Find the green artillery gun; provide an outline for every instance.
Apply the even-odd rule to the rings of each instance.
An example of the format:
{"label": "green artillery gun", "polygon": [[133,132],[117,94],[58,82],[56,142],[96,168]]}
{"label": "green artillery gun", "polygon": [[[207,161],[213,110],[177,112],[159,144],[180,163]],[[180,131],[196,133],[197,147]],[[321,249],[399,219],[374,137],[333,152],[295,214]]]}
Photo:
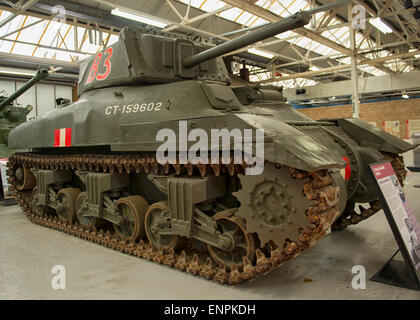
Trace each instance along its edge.
{"label": "green artillery gun", "polygon": [[30,104],[25,107],[13,104],[15,100],[22,95],[37,83],[47,78],[49,74],[48,69],[40,69],[34,76],[34,77],[27,82],[18,90],[9,96],[4,92],[2,96],[0,96],[0,158],[6,158],[17,150],[10,151],[7,147],[8,136],[10,131],[17,126],[26,121],[27,114],[32,111],[33,108]]}

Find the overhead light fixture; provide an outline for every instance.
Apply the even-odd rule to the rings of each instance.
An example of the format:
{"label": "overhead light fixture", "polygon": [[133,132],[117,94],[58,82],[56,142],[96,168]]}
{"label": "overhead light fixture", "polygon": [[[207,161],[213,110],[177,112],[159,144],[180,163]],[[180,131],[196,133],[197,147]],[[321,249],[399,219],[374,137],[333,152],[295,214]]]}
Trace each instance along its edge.
{"label": "overhead light fixture", "polygon": [[0,74],[12,75],[25,76],[29,76],[33,77],[35,74],[35,72],[17,71],[7,68],[0,68]]}
{"label": "overhead light fixture", "polygon": [[385,34],[392,33],[392,29],[389,27],[378,17],[379,18],[371,19],[369,20],[369,24],[370,23],[379,30]]}
{"label": "overhead light fixture", "polygon": [[117,8],[115,8],[110,12],[114,15],[118,16],[135,21],[143,23],[148,25],[152,25],[161,28],[167,27],[167,23],[145,16],[147,15],[136,14],[138,13],[135,14],[131,12]]}
{"label": "overhead light fixture", "polygon": [[275,56],[274,55],[267,52],[263,51],[253,48],[249,49],[248,48],[247,52],[261,56],[265,57],[269,59],[271,59]]}

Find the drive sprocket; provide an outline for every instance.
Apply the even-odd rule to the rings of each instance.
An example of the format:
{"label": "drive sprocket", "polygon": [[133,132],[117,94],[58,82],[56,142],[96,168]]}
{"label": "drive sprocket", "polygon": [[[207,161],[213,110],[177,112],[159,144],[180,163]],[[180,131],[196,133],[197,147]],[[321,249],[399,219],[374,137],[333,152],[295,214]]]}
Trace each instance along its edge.
{"label": "drive sprocket", "polygon": [[[232,194],[242,203],[236,215],[242,217],[246,220],[247,231],[258,235],[262,248],[272,240],[277,244],[283,244],[291,241],[298,242],[302,230],[306,230],[314,228],[313,222],[308,216],[308,210],[319,205],[316,197],[308,196],[305,192],[305,186],[307,186],[310,176],[308,173],[301,172],[296,174],[296,170],[287,166],[277,166],[272,163],[266,163],[263,174],[256,176],[239,176],[242,188],[237,192]],[[330,193],[330,197],[333,201],[337,202],[336,186],[335,185]],[[333,208],[336,204],[331,203]]]}

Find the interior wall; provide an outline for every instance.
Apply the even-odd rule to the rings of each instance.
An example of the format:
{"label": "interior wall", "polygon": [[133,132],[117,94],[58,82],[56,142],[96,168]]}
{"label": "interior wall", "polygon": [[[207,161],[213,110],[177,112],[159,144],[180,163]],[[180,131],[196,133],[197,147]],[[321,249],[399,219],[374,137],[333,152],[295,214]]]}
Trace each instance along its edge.
{"label": "interior wall", "polygon": [[[17,103],[23,106],[27,106],[29,104],[33,106],[33,110],[28,115],[28,119],[34,118],[56,108],[56,99],[60,98],[64,98],[72,100],[72,86],[47,83],[39,83],[31,88],[16,100]],[[2,90],[6,91],[7,95],[11,95],[15,91],[24,85],[25,81],[4,80],[0,80],[0,91]]]}
{"label": "interior wall", "polygon": [[[407,135],[408,131],[407,122],[409,120],[420,120],[420,99],[411,99],[409,100],[397,100],[381,102],[366,103],[360,104],[360,118],[365,121],[375,123],[377,127],[383,129],[384,121],[399,121],[399,137],[405,139],[409,138]],[[352,105],[343,105],[341,106],[335,106],[299,109],[297,110],[316,120],[324,119],[345,118],[352,117]]]}

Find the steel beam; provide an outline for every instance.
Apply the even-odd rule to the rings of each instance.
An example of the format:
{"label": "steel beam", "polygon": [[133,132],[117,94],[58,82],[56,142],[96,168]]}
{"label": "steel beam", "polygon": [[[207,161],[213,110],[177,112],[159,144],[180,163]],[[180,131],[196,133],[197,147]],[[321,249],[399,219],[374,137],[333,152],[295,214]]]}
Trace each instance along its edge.
{"label": "steel beam", "polygon": [[26,3],[16,9],[16,12],[11,15],[2,21],[0,23],[0,28],[2,27],[11,21],[17,16],[20,14],[21,14],[38,2],[38,0],[28,0]]}
{"label": "steel beam", "polygon": [[[355,35],[355,31],[351,23],[349,26],[350,46],[351,51],[352,49],[351,62],[351,79],[353,92],[352,95],[352,104],[353,118],[358,118],[360,117],[359,94],[358,81],[357,58],[357,52]],[[348,7],[348,18],[352,17],[352,12],[353,6],[351,3]]]}
{"label": "steel beam", "polygon": [[[315,71],[309,71],[301,73],[297,73],[289,76],[282,77],[278,77],[273,79],[269,79],[257,82],[262,84],[265,83],[270,83],[278,81],[282,81],[300,78],[310,78],[315,76],[340,70],[346,70],[351,69],[351,64],[344,64],[346,65],[332,66],[334,67],[325,68]],[[382,63],[390,60],[397,59],[403,59],[412,57],[420,54],[420,50],[418,51],[410,52],[401,54],[391,55],[387,57],[380,58],[369,60],[366,59],[359,61],[358,66],[370,65],[372,63]]]}
{"label": "steel beam", "polygon": [[[420,71],[414,71],[392,76],[387,75],[364,78],[359,79],[359,94],[362,95],[390,91],[414,90],[420,87],[418,79],[420,78]],[[352,84],[351,80],[346,80],[330,83],[321,83],[314,86],[310,86],[306,87],[306,94],[302,95],[296,95],[296,88],[283,89],[284,94],[288,99],[290,101],[305,101],[315,99],[319,99],[335,97],[348,96],[352,94]]]}
{"label": "steel beam", "polygon": [[[183,22],[184,19],[183,16],[181,22],[182,20],[181,26],[189,25],[193,23],[197,22],[206,18],[217,14],[232,8],[230,5],[227,5],[219,9],[209,12],[207,12],[203,14],[184,21]],[[167,32],[172,31],[180,27],[179,25],[171,25],[171,26],[164,28],[163,31]]]}
{"label": "steel beam", "polygon": [[[244,0],[222,0],[226,3],[239,8],[253,14],[258,16],[270,22],[275,22],[279,21],[285,18],[278,16],[272,12],[254,4],[252,4]],[[324,37],[320,34],[314,31],[310,30],[306,28],[301,28],[293,31],[300,35],[315,41],[335,50],[344,54],[348,56],[352,56],[352,51],[349,49],[331,40]],[[373,62],[369,62],[367,63],[385,72],[390,74],[394,74],[393,71],[383,66],[376,64]]]}

